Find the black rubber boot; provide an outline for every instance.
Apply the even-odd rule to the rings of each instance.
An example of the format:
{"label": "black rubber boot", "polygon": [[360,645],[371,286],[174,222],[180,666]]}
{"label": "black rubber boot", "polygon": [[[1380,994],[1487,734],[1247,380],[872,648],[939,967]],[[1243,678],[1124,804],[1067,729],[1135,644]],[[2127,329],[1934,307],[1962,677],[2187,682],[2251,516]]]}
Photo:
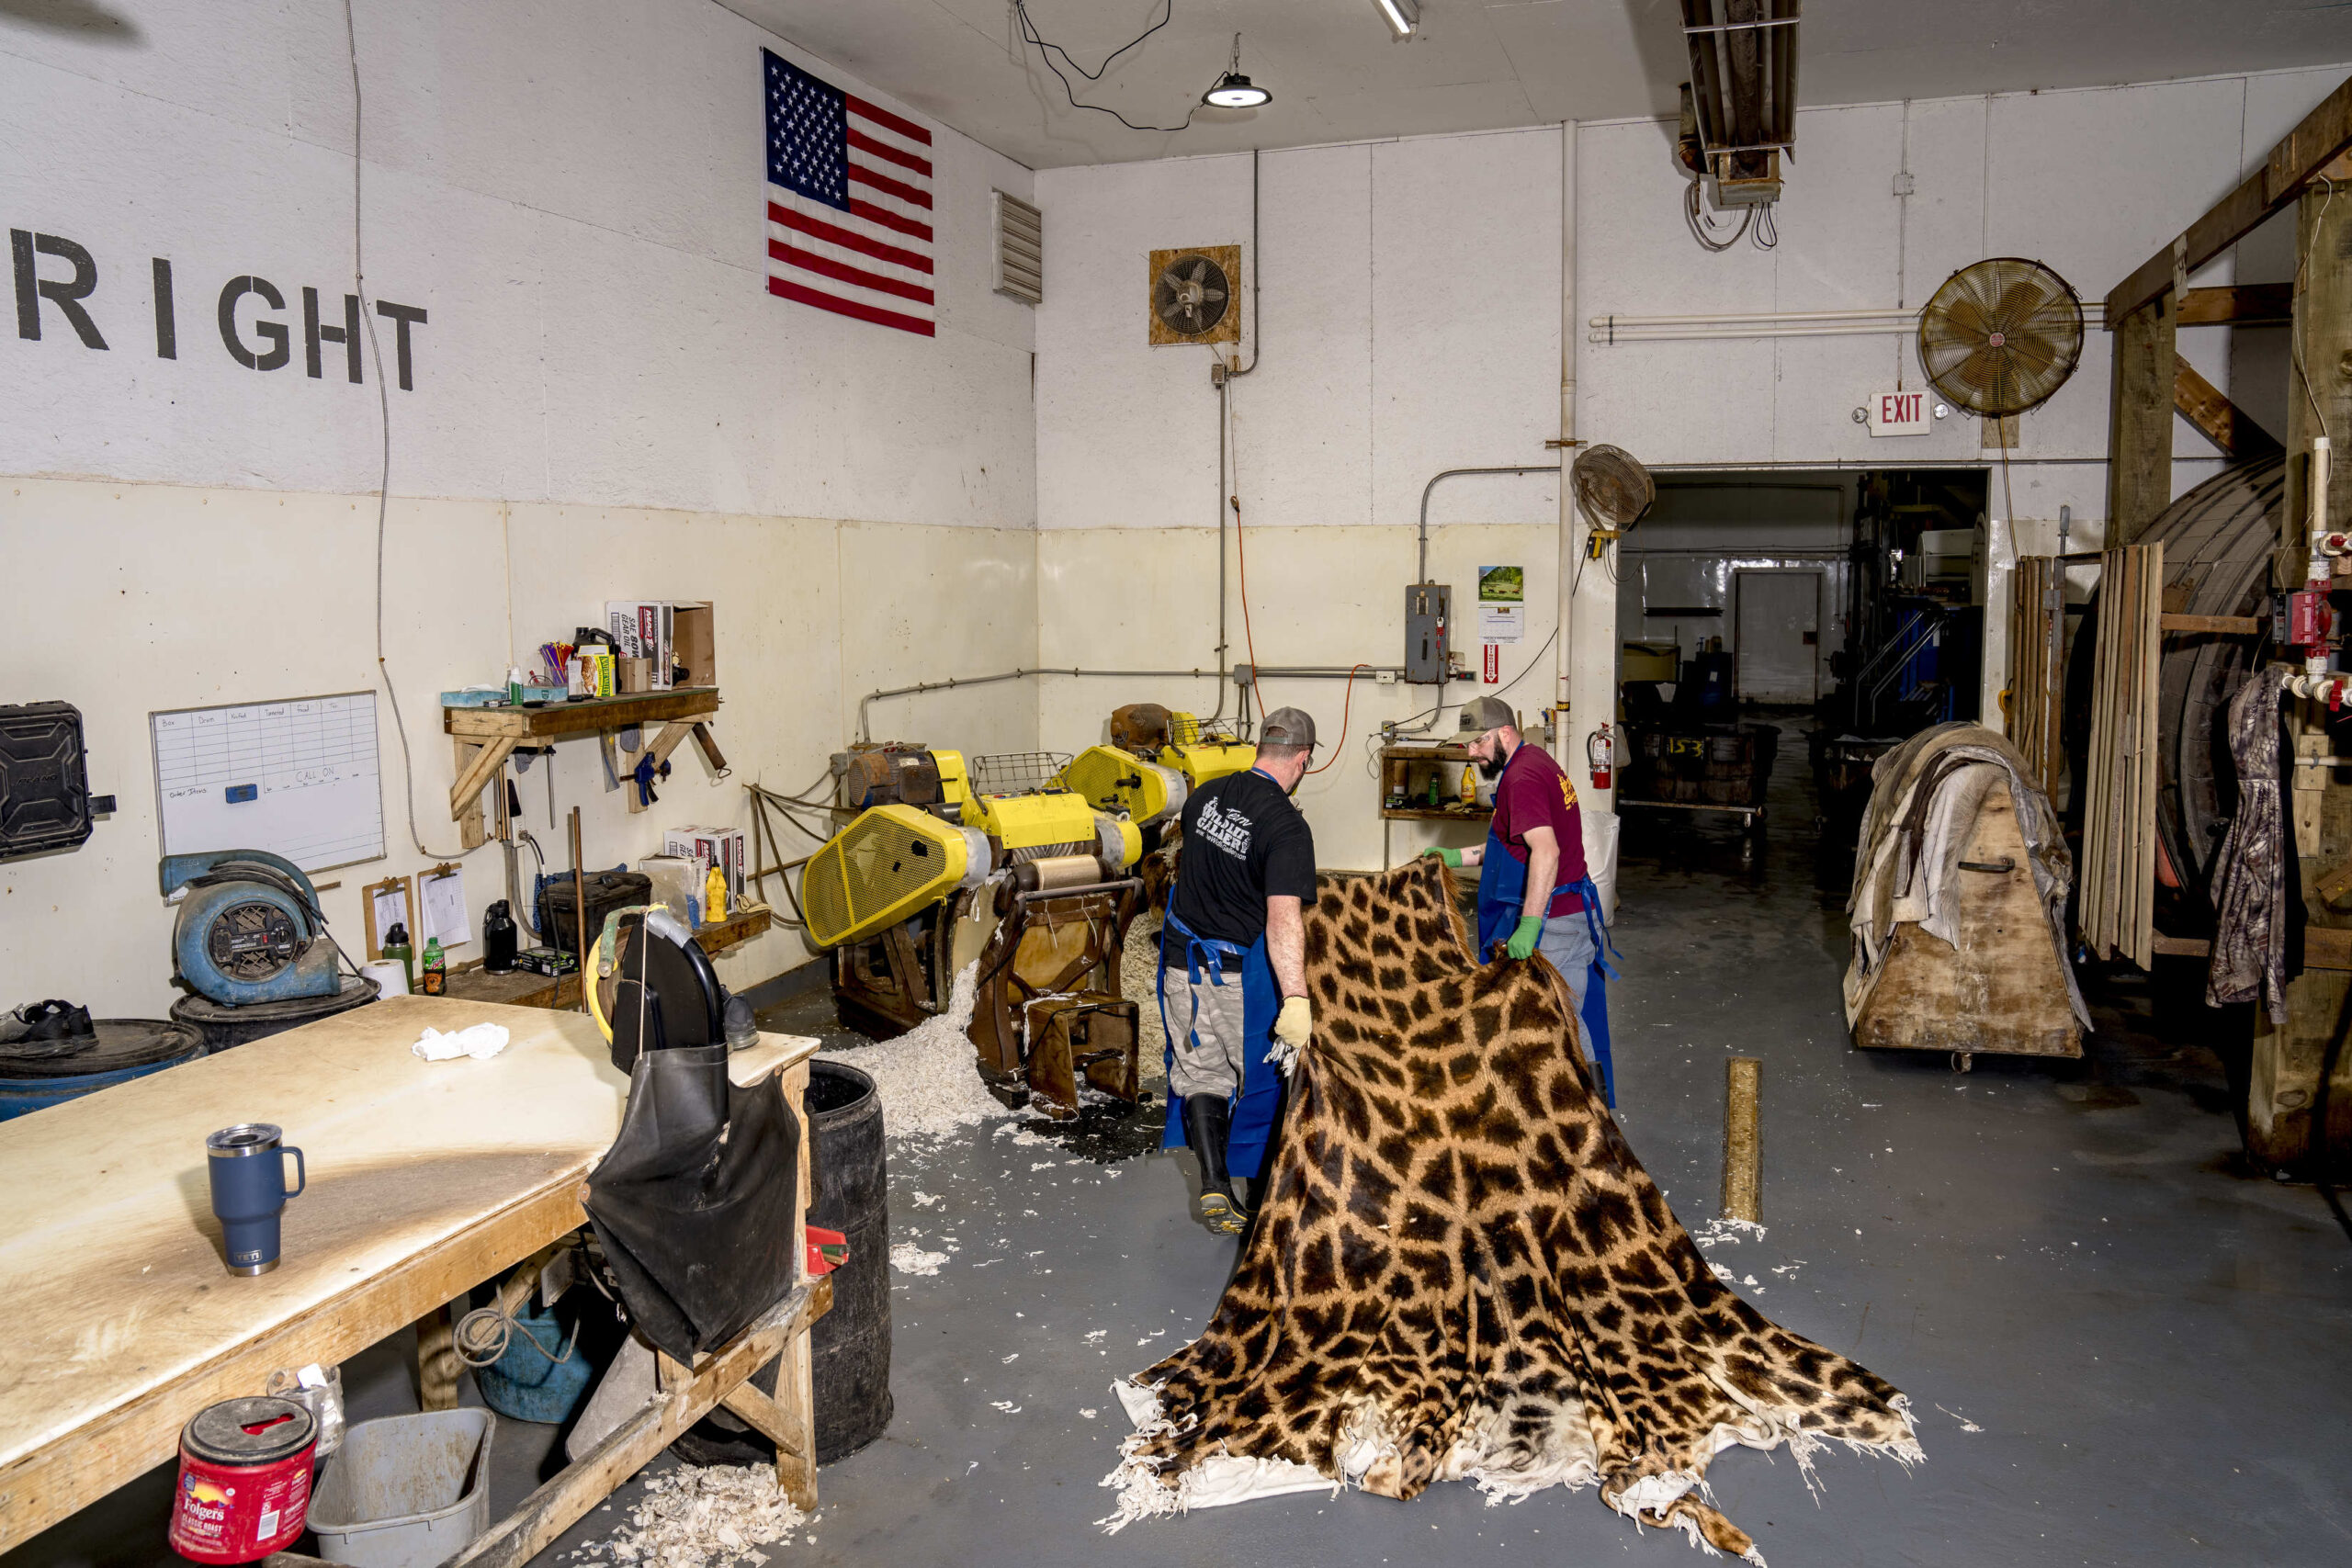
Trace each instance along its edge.
{"label": "black rubber boot", "polygon": [[1182,1104],[1186,1140],[1199,1162],[1203,1180],[1198,1211],[1213,1230],[1238,1235],[1248,1225],[1247,1214],[1236,1199],[1225,1164],[1230,1128],[1229,1108],[1224,1096],[1205,1094],[1187,1096]]}

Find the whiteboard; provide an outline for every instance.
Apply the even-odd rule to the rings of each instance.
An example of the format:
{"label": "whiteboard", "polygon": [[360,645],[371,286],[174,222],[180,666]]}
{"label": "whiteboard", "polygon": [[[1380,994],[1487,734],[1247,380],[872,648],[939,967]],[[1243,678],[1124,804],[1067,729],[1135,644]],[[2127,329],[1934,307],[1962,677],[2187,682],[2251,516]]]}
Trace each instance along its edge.
{"label": "whiteboard", "polygon": [[168,855],[235,849],[264,850],[281,855],[309,873],[379,858],[386,854],[374,691],[269,702],[153,712],[150,715],[163,852]]}

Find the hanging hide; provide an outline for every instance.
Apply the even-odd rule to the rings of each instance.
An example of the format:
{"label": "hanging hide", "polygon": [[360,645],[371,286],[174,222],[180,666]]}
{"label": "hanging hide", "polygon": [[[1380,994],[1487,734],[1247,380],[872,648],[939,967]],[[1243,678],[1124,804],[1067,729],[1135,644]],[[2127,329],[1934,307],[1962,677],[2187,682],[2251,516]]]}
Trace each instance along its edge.
{"label": "hanging hide", "polygon": [[1707,1502],[1707,1463],[1725,1446],[1786,1447],[1801,1465],[1833,1440],[1912,1462],[1921,1458],[1903,1394],[1864,1369],[1776,1326],[1717,1280],[1623,1138],[1577,1050],[1565,985],[1543,959],[1478,965],[1442,866],[1430,860],[1374,878],[1326,879],[1306,927],[1307,976],[1317,1028],[1295,1068],[1272,1192],[1238,1270],[1202,1337],[1120,1389],[1137,1430],[1124,1444],[1114,1530],[1136,1518],[1339,1483],[1408,1500],[1435,1481],[1468,1479],[1497,1497],[1589,1483],[1620,1513],[1758,1562],[1750,1539]]}

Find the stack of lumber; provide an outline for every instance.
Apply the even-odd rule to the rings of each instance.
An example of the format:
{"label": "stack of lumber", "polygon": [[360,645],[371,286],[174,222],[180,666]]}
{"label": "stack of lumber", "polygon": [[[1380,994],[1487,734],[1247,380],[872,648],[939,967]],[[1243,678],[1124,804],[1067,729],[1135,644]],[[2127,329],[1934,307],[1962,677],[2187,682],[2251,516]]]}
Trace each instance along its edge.
{"label": "stack of lumber", "polygon": [[2084,939],[2094,956],[2127,958],[2143,969],[2151,964],[2154,948],[2153,904],[2155,877],[2155,810],[2158,773],[2156,715],[2164,569],[2161,542],[2104,551],[2098,621],[2090,746],[2085,781],[2086,810],[2076,917]]}
{"label": "stack of lumber", "polygon": [[2025,557],[2018,561],[2013,579],[2013,605],[2008,658],[2009,694],[2006,733],[2026,761],[2031,781],[2046,795],[2054,795],[2061,765],[2060,720],[2064,684],[2063,661],[2064,609],[2063,567],[2054,557]]}

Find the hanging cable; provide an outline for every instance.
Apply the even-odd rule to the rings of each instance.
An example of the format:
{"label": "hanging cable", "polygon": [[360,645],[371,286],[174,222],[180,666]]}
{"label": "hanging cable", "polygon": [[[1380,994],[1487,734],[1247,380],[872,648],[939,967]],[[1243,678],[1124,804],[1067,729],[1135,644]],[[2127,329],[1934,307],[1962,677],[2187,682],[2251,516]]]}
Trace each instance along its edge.
{"label": "hanging cable", "polygon": [[1719,253],[1730,249],[1748,232],[1756,215],[1756,209],[1748,209],[1738,226],[1725,238],[1719,241],[1713,238],[1714,230],[1713,220],[1702,217],[1701,209],[1701,181],[1695,177],[1687,182],[1685,206],[1686,219],[1694,238],[1708,251]]}
{"label": "hanging cable", "polygon": [[1172,127],[1135,123],[1114,107],[1077,101],[1070,79],[1054,61],[1055,54],[1089,81],[1099,81],[1114,62],[1167,26],[1172,17],[1172,0],[1163,0],[1162,17],[1133,39],[1109,53],[1096,70],[1089,72],[1058,45],[1042,37],[1026,9],[1026,0],[1014,0],[1013,7],[1023,42],[1036,48],[1040,58],[1064,87],[1066,97],[1073,108],[1108,114],[1129,129],[1143,132],[1173,133],[1187,130],[1201,106],[1198,100],[1179,125]]}
{"label": "hanging cable", "polygon": [[1349,730],[1352,689],[1358,671],[1367,671],[1373,667],[1360,663],[1351,666],[1344,690],[1342,726],[1339,741],[1335,743],[1326,762],[1319,766],[1306,770],[1306,774],[1310,776],[1327,770],[1338,761],[1345,743]]}
{"label": "hanging cable", "polygon": [[424,845],[415,817],[413,758],[398,696],[386,660],[383,627],[386,542],[390,453],[389,400],[372,302],[365,287],[362,241],[363,101],[356,51],[353,0],[345,0],[347,49],[354,94],[352,213],[354,286],[368,343],[379,396],[381,445],[375,558],[375,641],[379,677],[390,706],[402,755],[407,823],[417,853],[435,861],[458,860],[484,846],[479,844],[444,852]]}
{"label": "hanging cable", "polygon": [[[2333,440],[2325,416],[2312,389],[2306,367],[2301,331],[2290,329],[2293,362],[2322,436]],[[2321,231],[2327,209],[2332,204],[2335,189],[2334,181],[2324,174],[2316,176],[2328,187],[2321,209],[2311,226],[2311,237],[2315,240]],[[2299,258],[2292,293],[2299,300],[2301,297],[2310,256],[2310,245],[2305,244]]]}

